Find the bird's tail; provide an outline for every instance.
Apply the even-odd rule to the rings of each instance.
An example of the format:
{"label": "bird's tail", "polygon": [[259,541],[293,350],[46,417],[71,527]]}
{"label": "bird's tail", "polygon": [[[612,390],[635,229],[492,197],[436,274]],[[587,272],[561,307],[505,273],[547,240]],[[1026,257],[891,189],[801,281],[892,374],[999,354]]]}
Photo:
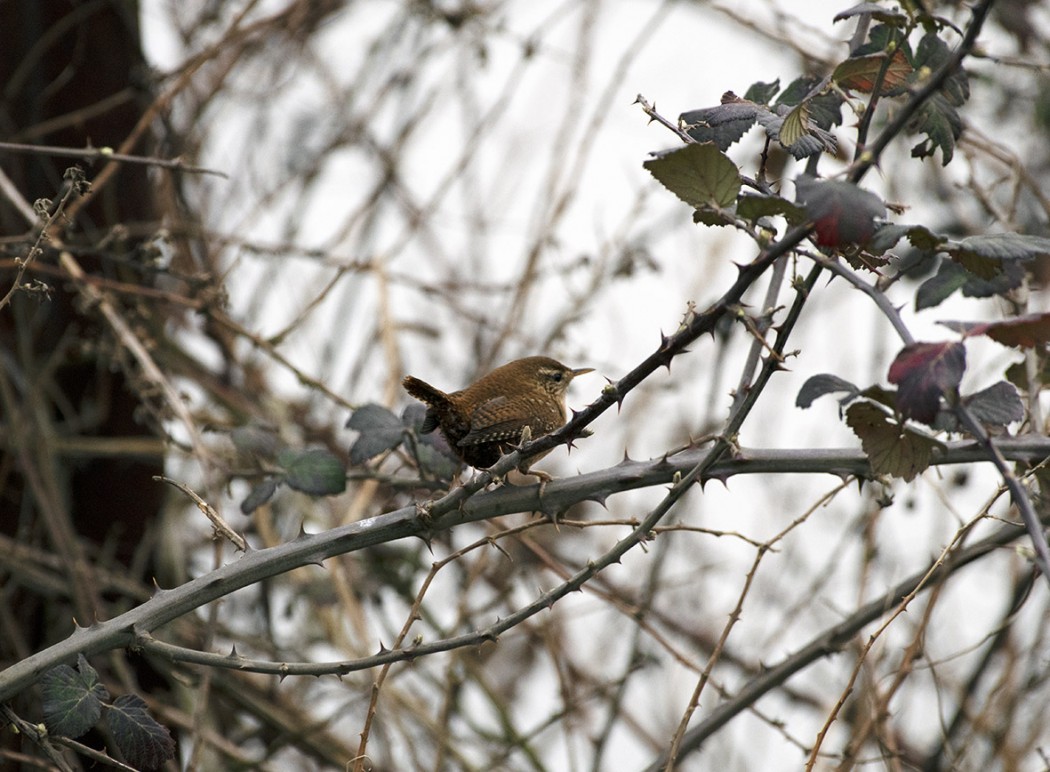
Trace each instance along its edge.
{"label": "bird's tail", "polygon": [[437,389],[426,382],[412,376],[407,376],[402,380],[402,385],[410,395],[427,405],[428,409],[420,431],[424,434],[434,431],[438,426],[438,413],[452,409],[452,405],[447,394]]}

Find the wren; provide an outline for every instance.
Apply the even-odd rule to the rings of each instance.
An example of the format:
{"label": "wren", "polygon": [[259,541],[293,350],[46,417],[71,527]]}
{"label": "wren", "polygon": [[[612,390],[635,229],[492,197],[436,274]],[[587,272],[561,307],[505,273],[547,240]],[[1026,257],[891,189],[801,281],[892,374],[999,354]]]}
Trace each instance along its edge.
{"label": "wren", "polygon": [[455,453],[468,465],[481,469],[489,467],[522,440],[523,433],[532,440],[554,431],[566,422],[565,396],[569,385],[574,377],[593,371],[593,368],[572,369],[548,357],[532,356],[510,362],[490,372],[462,390],[446,393],[413,376],[406,376],[402,383],[409,394],[428,406],[421,430],[425,434],[439,428]]}

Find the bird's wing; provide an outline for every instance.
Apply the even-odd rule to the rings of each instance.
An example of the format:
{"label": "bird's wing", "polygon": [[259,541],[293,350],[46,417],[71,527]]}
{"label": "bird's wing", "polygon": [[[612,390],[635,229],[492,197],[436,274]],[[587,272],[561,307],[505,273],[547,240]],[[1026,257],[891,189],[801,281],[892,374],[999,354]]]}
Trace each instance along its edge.
{"label": "bird's wing", "polygon": [[498,396],[484,402],[477,407],[472,414],[470,431],[459,441],[458,445],[463,446],[477,445],[492,442],[517,441],[520,437],[522,428],[520,419],[506,418],[504,408],[509,400],[504,396]]}

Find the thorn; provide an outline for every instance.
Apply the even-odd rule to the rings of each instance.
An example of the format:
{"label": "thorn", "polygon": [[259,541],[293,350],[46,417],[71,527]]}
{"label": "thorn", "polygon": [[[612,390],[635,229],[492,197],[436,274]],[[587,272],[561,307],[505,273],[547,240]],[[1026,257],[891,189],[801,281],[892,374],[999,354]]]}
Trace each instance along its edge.
{"label": "thorn", "polygon": [[779,359],[777,359],[768,356],[763,358],[763,361],[769,366],[770,366],[773,372],[791,372]]}
{"label": "thorn", "polygon": [[725,489],[728,490],[728,480],[731,475],[727,472],[714,472],[705,476],[710,480],[712,479],[722,483]]}
{"label": "thorn", "polygon": [[513,563],[513,558],[509,552],[495,539],[490,537],[487,541],[490,545],[501,553],[509,560]]}
{"label": "thorn", "polygon": [[615,399],[617,406],[617,411],[620,412],[625,395],[620,390],[618,386],[610,379],[606,377],[607,384],[602,389],[602,394],[605,396],[611,396]]}

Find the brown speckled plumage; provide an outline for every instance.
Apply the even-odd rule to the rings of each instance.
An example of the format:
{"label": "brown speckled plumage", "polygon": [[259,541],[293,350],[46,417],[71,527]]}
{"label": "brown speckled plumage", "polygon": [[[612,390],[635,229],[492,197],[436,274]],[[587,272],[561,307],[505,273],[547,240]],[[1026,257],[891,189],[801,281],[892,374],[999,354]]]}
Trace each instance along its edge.
{"label": "brown speckled plumage", "polygon": [[513,361],[494,370],[462,390],[447,394],[412,376],[405,376],[403,385],[409,394],[428,406],[421,432],[428,433],[439,427],[452,448],[467,464],[479,468],[490,467],[521,438],[527,426],[533,439],[551,432],[563,425],[566,419],[565,396],[569,384],[575,376],[591,372],[591,368],[571,369],[549,357],[535,356]]}

